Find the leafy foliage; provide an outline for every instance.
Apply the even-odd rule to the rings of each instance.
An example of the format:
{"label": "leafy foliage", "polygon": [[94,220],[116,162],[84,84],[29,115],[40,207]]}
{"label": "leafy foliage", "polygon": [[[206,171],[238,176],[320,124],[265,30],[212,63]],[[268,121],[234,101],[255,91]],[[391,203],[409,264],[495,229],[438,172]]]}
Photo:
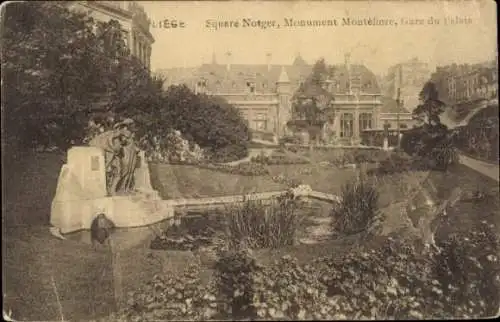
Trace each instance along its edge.
{"label": "leafy foliage", "polygon": [[254,295],[253,278],[252,273],[260,268],[256,261],[249,253],[247,248],[243,247],[237,247],[226,251],[215,265],[216,271],[215,279],[220,299],[222,303],[221,308],[228,316],[238,319],[246,318],[255,319],[256,315],[255,308],[251,305]]}
{"label": "leafy foliage", "polygon": [[161,137],[162,133],[168,128],[174,127],[186,136],[187,139],[196,143],[210,155],[210,159],[219,162],[227,162],[241,159],[247,155],[247,148],[250,138],[250,133],[247,125],[241,116],[238,110],[229,104],[222,98],[203,95],[197,95],[184,85],[169,87],[165,93],[163,103],[167,108],[162,109],[161,113],[158,118],[158,127],[159,131],[155,134]]}
{"label": "leafy foliage", "polygon": [[491,161],[498,161],[499,133],[499,128],[498,105],[491,105],[476,113],[469,121],[467,125],[457,129],[456,144],[463,152],[470,154],[474,157]]}
{"label": "leafy foliage", "polygon": [[67,2],[16,2],[6,5],[1,64],[4,80],[5,132],[8,142],[19,147],[57,147],[65,149],[72,145],[84,144],[87,136],[88,125],[91,121],[107,130],[118,119],[128,117],[136,121],[141,148],[153,147],[155,139],[162,141],[172,129],[178,129],[192,141],[207,149],[214,160],[235,160],[246,156],[249,137],[248,127],[236,109],[222,99],[194,94],[186,86],[172,87],[163,93],[163,81],[150,75],[149,71],[135,58],[131,56],[122,35],[120,23],[113,20],[106,23],[96,22],[85,14],[69,10]]}
{"label": "leafy foliage", "polygon": [[326,111],[334,97],[327,90],[323,88],[323,81],[327,78],[329,71],[324,59],[320,59],[314,64],[311,75],[305,81],[294,94],[292,101],[293,120],[289,122],[289,126],[299,130],[306,130],[312,139],[318,139],[323,124],[333,115],[327,115]]}
{"label": "leafy foliage", "polygon": [[132,293],[128,294],[127,307],[113,316],[111,320],[126,321],[174,320],[204,320],[216,317],[218,304],[216,296],[217,292],[215,285],[211,284],[207,286],[202,284],[200,278],[200,267],[193,265],[186,269],[184,273],[178,276],[168,275],[164,276],[160,275],[155,275],[152,281],[147,282],[143,288]]}
{"label": "leafy foliage", "polygon": [[287,152],[274,152],[269,156],[263,154],[255,156],[251,158],[251,162],[259,163],[267,165],[276,165],[297,164],[307,164],[310,162],[305,159],[298,156],[294,156],[286,153]]}
{"label": "leafy foliage", "polygon": [[291,196],[285,196],[276,200],[272,200],[270,204],[266,204],[262,201],[258,200],[246,200],[242,205],[229,208],[227,215],[228,224],[227,229],[227,236],[231,245],[239,245],[242,241],[251,248],[276,248],[293,244],[295,240],[295,236],[300,224],[301,220],[298,207],[298,201]]}
{"label": "leafy foliage", "polygon": [[107,23],[96,23],[84,15],[69,10],[64,3],[21,2],[9,4],[6,8],[6,16],[2,64],[6,86],[5,90],[6,134],[13,139],[17,139],[21,145],[38,145],[66,147],[81,142],[85,133],[84,129],[90,119],[96,116],[112,116],[132,104],[126,97],[140,99],[150,92],[151,82],[145,69],[134,59],[129,56],[124,42],[121,37],[119,24],[114,20]]}
{"label": "leafy foliage", "polygon": [[436,86],[433,82],[429,81],[424,86],[419,95],[420,104],[415,108],[413,112],[413,116],[420,121],[432,126],[440,124],[440,120],[439,115],[444,112],[445,105],[439,98],[439,94]]}
{"label": "leafy foliage", "polygon": [[349,182],[341,187],[341,202],[333,207],[332,212],[333,219],[332,223],[334,230],[347,234],[351,234],[358,233],[367,229],[368,227],[376,217],[378,213],[378,194],[375,186],[369,183],[364,176],[360,176],[357,181]]}
{"label": "leafy foliage", "polygon": [[488,317],[497,314],[500,290],[499,238],[495,226],[482,222],[473,229],[437,240],[440,251],[422,248],[419,242],[410,238],[376,240],[342,253],[337,253],[302,263],[287,255],[268,265],[261,265],[254,254],[243,245],[224,251],[217,261],[214,281],[201,286],[199,267],[189,268],[187,272],[179,277],[157,277],[143,289],[130,295],[129,307],[119,316],[118,320],[187,319],[202,320],[225,319],[307,320],[334,319],[415,319],[468,318]]}

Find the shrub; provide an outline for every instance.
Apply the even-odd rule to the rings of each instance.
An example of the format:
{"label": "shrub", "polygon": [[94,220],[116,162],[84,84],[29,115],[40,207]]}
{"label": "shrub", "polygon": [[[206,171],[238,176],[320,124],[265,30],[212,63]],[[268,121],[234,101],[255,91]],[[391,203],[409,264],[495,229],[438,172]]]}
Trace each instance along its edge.
{"label": "shrub", "polygon": [[307,164],[310,162],[300,157],[294,157],[281,153],[277,152],[279,153],[274,153],[269,156],[263,155],[263,154],[255,156],[251,158],[251,162],[259,163],[267,165],[276,165],[299,164]]}
{"label": "shrub", "polygon": [[300,219],[297,202],[291,198],[280,198],[273,200],[268,204],[259,200],[247,200],[242,205],[234,206],[228,209],[227,220],[228,218],[227,233],[230,244],[237,245],[243,240],[247,242],[251,248],[275,248],[294,244],[295,236],[300,223]]}
{"label": "shrub", "polygon": [[296,319],[300,320],[343,319],[426,319],[483,317],[496,315],[498,309],[500,285],[499,240],[494,227],[484,222],[470,232],[452,235],[438,242],[441,253],[419,248],[415,240],[387,238],[341,253],[337,253],[300,264],[293,257],[285,256],[269,265],[261,266],[244,246],[235,248],[221,254],[215,267],[215,281],[202,288],[198,278],[199,268],[192,269],[179,278],[156,278],[143,289],[132,295],[127,309],[121,314],[121,319],[115,318],[111,320],[194,319],[198,320],[221,319]]}
{"label": "shrub", "polygon": [[230,317],[236,319],[249,318],[254,320],[256,316],[256,312],[252,304],[252,300],[254,296],[253,278],[252,273],[259,268],[255,259],[251,257],[246,248],[242,247],[238,247],[221,254],[215,266],[215,279],[219,296],[221,303],[219,310],[226,313]]}
{"label": "shrub", "polygon": [[360,176],[357,181],[349,182],[341,187],[341,202],[333,207],[332,212],[333,219],[332,222],[334,230],[348,234],[358,233],[368,228],[369,224],[375,219],[378,212],[378,193],[375,186],[373,184],[369,184],[363,176]]}
{"label": "shrub", "polygon": [[219,305],[216,297],[217,291],[214,284],[202,285],[199,277],[200,273],[199,267],[193,265],[187,268],[185,272],[178,276],[168,275],[155,275],[153,279],[145,284],[145,286],[134,292],[128,293],[127,307],[114,316],[112,320],[117,321],[180,320],[205,320],[217,317],[218,307]]}
{"label": "shrub", "polygon": [[293,319],[296,320],[331,319],[335,318],[335,308],[328,302],[333,300],[327,297],[327,287],[319,280],[319,270],[311,265],[299,265],[297,260],[288,255],[278,260],[274,264],[254,272],[253,280],[254,284],[253,298],[252,305],[255,309],[256,314],[260,319],[273,320]]}
{"label": "shrub", "polygon": [[500,241],[492,225],[482,222],[481,224],[466,233],[453,233],[446,239],[437,243],[442,251],[436,257],[435,273],[443,285],[444,296],[449,299],[446,304],[449,311],[455,311],[462,317],[483,317],[496,315],[499,308],[500,298],[500,269],[499,252]]}
{"label": "shrub", "polygon": [[443,170],[447,170],[450,165],[458,164],[459,160],[458,152],[450,139],[445,138],[436,145],[432,150],[430,154],[430,160],[432,160],[435,166],[435,168]]}

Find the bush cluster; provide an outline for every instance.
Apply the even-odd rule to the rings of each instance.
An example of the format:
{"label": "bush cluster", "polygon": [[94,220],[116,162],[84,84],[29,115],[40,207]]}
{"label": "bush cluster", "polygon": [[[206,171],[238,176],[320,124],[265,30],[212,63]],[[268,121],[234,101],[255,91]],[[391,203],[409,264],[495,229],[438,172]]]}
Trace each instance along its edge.
{"label": "bush cluster", "polygon": [[252,249],[269,248],[276,248],[285,246],[294,245],[296,234],[301,222],[301,217],[299,213],[299,201],[289,194],[285,195],[267,202],[259,200],[247,200],[241,205],[237,205],[229,208],[226,215],[227,221],[227,236],[229,243],[235,247],[241,243],[242,241]]}
{"label": "bush cluster", "polygon": [[434,126],[424,125],[420,127],[414,128],[404,133],[401,143],[402,150],[422,161],[418,164],[427,166],[429,168],[439,170],[447,170],[450,165],[458,164],[458,151],[456,147],[455,132],[449,130],[443,125],[439,124]]}
{"label": "bush cluster", "polygon": [[378,210],[378,193],[374,184],[369,183],[364,176],[360,176],[356,181],[349,182],[342,186],[341,191],[341,201],[333,207],[331,214],[332,216],[332,228],[336,231],[346,234],[355,234],[366,230],[377,218],[380,214]]}
{"label": "bush cluster", "polygon": [[310,162],[306,160],[298,157],[293,157],[283,154],[276,154],[276,153],[269,156],[263,155],[261,155],[255,156],[251,158],[251,162],[259,163],[267,165],[278,165],[299,164],[307,164]]}
{"label": "bush cluster", "polygon": [[499,109],[498,104],[494,105],[491,105],[478,112],[471,118],[466,126],[461,127],[454,129],[458,132],[455,141],[457,147],[476,158],[484,159],[497,162],[499,153]]}
{"label": "bush cluster", "polygon": [[381,243],[368,244],[341,254],[337,253],[301,264],[293,257],[285,256],[269,265],[260,265],[251,251],[241,245],[225,251],[220,255],[215,267],[215,278],[208,284],[201,286],[199,278],[199,267],[193,266],[179,277],[157,276],[142,289],[130,294],[127,310],[120,312],[118,320],[137,321],[141,320],[184,319],[202,320],[219,319],[283,320],[340,319],[412,319],[475,318],[495,315],[499,308],[500,280],[499,239],[495,232],[495,227],[484,222],[470,231],[454,234],[437,242],[441,252],[427,250],[417,240],[388,238]]}
{"label": "bush cluster", "polygon": [[402,172],[415,171],[421,171],[430,169],[429,160],[416,156],[412,157],[403,152],[396,151],[387,155],[386,158],[380,161],[378,166],[376,169],[372,169],[371,172],[382,175]]}
{"label": "bush cluster", "polygon": [[112,321],[136,321],[169,320],[204,320],[217,318],[218,308],[217,291],[214,284],[202,285],[200,278],[200,267],[193,265],[186,269],[183,273],[178,276],[168,275],[155,275],[153,279],[145,284],[142,288],[134,292],[127,293],[127,304],[125,308],[112,316]]}

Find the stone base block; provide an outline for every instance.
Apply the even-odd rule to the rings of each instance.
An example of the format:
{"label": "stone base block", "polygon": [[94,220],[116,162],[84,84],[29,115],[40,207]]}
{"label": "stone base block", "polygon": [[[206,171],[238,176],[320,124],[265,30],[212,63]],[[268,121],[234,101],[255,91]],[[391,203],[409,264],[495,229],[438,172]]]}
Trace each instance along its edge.
{"label": "stone base block", "polygon": [[148,194],[140,193],[140,194],[128,196],[114,196],[95,199],[79,200],[54,200],[52,204],[51,215],[51,225],[61,230],[63,234],[85,229],[90,229],[91,224],[96,215],[103,213],[119,228],[147,226],[174,217],[174,208],[168,203],[158,198],[153,194]]}

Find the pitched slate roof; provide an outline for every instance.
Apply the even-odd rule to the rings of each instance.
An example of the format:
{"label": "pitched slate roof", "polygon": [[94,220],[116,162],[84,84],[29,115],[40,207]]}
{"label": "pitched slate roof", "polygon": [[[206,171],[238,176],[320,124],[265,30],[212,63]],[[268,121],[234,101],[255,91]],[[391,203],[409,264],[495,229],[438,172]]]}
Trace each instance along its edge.
{"label": "pitched slate roof", "polygon": [[[274,93],[276,88],[276,82],[280,81],[280,76],[286,76],[293,88],[297,88],[300,83],[304,81],[310,76],[313,66],[308,64],[298,55],[292,65],[242,64],[231,64],[229,68],[224,64],[211,63],[202,65],[198,68],[185,68],[165,69],[158,72],[167,78],[167,83],[177,83],[181,81],[191,85],[202,79],[206,80],[206,86],[208,90],[213,92],[218,91],[226,93],[239,93],[247,91],[249,83],[254,83],[257,91],[261,93]],[[350,65],[349,74],[345,65],[332,65],[330,78],[335,80],[338,85],[334,87],[333,92],[343,93],[347,92],[349,85],[349,75],[350,73],[353,84],[356,80],[352,77],[358,76],[358,82],[362,92],[370,94],[376,94],[380,93],[380,88],[377,80],[375,74],[363,65]],[[282,75],[283,70],[285,74]]]}

